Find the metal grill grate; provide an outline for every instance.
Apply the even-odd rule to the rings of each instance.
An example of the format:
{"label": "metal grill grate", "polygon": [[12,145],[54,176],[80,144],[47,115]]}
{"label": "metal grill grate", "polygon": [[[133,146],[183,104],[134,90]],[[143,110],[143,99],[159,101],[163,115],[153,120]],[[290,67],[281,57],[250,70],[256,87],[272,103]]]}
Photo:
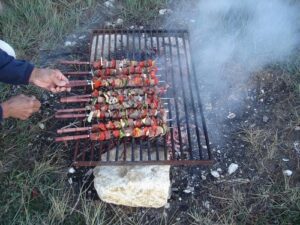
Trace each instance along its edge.
{"label": "metal grill grate", "polygon": [[87,140],[77,140],[74,147],[74,151],[73,166],[80,166],[115,165],[155,164],[176,165],[210,165],[212,161],[207,130],[204,118],[199,92],[198,85],[190,51],[189,34],[186,30],[112,30],[100,29],[93,31],[90,46],[90,61],[99,60],[101,57],[109,60],[114,59],[126,59],[136,60],[155,59],[158,65],[160,80],[169,86],[166,96],[163,96],[168,113],[170,131],[169,135],[152,140],[129,138],[122,140],[111,140],[102,142],[98,142]]}

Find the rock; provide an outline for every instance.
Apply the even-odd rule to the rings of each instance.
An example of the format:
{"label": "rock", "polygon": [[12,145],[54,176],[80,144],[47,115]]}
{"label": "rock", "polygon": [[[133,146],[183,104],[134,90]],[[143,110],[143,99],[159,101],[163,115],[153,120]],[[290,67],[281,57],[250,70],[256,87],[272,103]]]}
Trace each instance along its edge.
{"label": "rock", "polygon": [[205,175],[203,174],[202,173],[201,178],[202,180],[206,180],[207,179]]}
{"label": "rock", "polygon": [[77,44],[76,43],[75,41],[65,41],[64,45],[67,47],[69,46],[73,46]]}
{"label": "rock", "polygon": [[68,173],[72,174],[75,173],[75,170],[72,166],[70,169],[69,167]]}
{"label": "rock", "polygon": [[38,125],[40,128],[40,129],[44,130],[45,129],[45,125],[43,123],[39,122]]}
{"label": "rock", "polygon": [[210,202],[208,201],[204,201],[206,202],[202,202],[203,206],[207,209],[211,208],[210,207]]}
{"label": "rock", "polygon": [[296,141],[293,143],[294,147],[294,148],[298,155],[299,153],[300,155],[300,142],[298,141]]}
{"label": "rock", "polygon": [[281,159],[285,162],[288,162],[290,160],[287,158],[283,158]]}
{"label": "rock", "polygon": [[283,173],[285,176],[290,176],[294,173],[290,170],[284,170]]}
{"label": "rock", "polygon": [[94,169],[94,177],[95,175],[94,184],[95,188],[99,196],[103,201],[114,204],[135,207],[150,207],[157,208],[162,207],[167,204],[167,201],[170,195],[170,180],[169,176],[170,172],[170,166],[158,166],[153,165],[149,166],[99,166]]}
{"label": "rock", "polygon": [[114,6],[114,0],[109,0],[105,2],[104,1],[104,5],[108,8],[113,8]]}
{"label": "rock", "polygon": [[230,175],[234,173],[238,168],[239,167],[238,164],[234,163],[231,163],[228,168],[228,174]]}
{"label": "rock", "polygon": [[116,22],[116,25],[120,26],[123,25],[124,20],[120,18],[118,18]]}
{"label": "rock", "polygon": [[73,181],[72,178],[69,178],[68,181],[70,185],[74,182]]}
{"label": "rock", "polygon": [[269,118],[267,116],[263,116],[263,122],[266,122],[264,123],[268,122]]}
{"label": "rock", "polygon": [[218,171],[211,170],[211,172],[210,172],[213,177],[218,178],[220,177],[220,175]]}
{"label": "rock", "polygon": [[159,12],[160,16],[161,15],[169,14],[173,12],[171,9],[160,9]]}
{"label": "rock", "polygon": [[236,117],[236,114],[231,112],[230,111],[227,117],[228,119],[232,119]]}
{"label": "rock", "polygon": [[187,194],[194,192],[194,187],[192,187],[188,186],[183,192]]}

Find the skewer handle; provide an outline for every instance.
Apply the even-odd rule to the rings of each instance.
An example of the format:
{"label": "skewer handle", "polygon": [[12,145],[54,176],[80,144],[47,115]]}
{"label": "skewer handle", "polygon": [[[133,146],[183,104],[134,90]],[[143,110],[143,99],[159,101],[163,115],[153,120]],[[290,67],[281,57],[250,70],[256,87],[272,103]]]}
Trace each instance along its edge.
{"label": "skewer handle", "polygon": [[81,95],[68,97],[62,97],[60,100],[61,103],[65,103],[80,102],[87,102],[91,101],[91,95],[89,94],[85,95]]}
{"label": "skewer handle", "polygon": [[67,119],[68,118],[84,118],[88,116],[85,114],[60,114],[62,115],[58,114],[55,114],[55,118]]}
{"label": "skewer handle", "polygon": [[65,64],[68,65],[72,64],[79,65],[90,65],[91,63],[90,62],[76,61],[77,60],[71,61],[66,60],[62,60],[58,62],[61,64]]}
{"label": "skewer handle", "polygon": [[59,137],[55,138],[56,143],[57,142],[68,141],[75,140],[86,139],[90,138],[90,135],[88,134],[86,135],[79,135],[69,136]]}
{"label": "skewer handle", "polygon": [[62,113],[68,113],[77,112],[81,112],[86,111],[86,108],[71,108],[67,109],[60,109],[56,111],[57,114]]}
{"label": "skewer handle", "polygon": [[63,74],[67,76],[72,75],[70,76],[75,75],[89,75],[92,73],[88,71],[76,71],[74,72],[64,72]]}
{"label": "skewer handle", "polygon": [[86,80],[71,80],[73,81],[69,81],[69,83],[64,87],[75,87],[88,86],[90,85],[88,81]]}
{"label": "skewer handle", "polygon": [[78,127],[76,128],[66,128],[58,129],[57,132],[59,134],[73,132],[88,131],[92,129],[92,127]]}

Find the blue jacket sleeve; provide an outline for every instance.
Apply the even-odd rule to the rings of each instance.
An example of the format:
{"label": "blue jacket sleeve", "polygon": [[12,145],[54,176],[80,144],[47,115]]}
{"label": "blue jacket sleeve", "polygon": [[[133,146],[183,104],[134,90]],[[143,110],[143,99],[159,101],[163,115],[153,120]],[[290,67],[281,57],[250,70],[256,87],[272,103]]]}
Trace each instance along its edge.
{"label": "blue jacket sleeve", "polygon": [[28,84],[30,76],[33,70],[34,66],[28,62],[23,60],[17,60],[7,54],[7,53],[0,49],[0,82],[17,85],[20,84]]}
{"label": "blue jacket sleeve", "polygon": [[[33,70],[34,66],[28,62],[21,60],[17,60],[7,54],[7,53],[0,49],[0,82],[4,82],[5,83],[18,85],[19,84],[28,84],[30,76]],[[1,105],[0,106],[0,122],[2,121],[3,117],[3,111]]]}

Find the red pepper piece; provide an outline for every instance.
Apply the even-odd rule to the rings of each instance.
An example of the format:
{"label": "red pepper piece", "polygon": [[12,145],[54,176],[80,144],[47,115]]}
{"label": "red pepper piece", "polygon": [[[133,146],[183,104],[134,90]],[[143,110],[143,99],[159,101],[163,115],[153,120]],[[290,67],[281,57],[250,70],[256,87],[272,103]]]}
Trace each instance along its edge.
{"label": "red pepper piece", "polygon": [[98,125],[99,129],[103,131],[107,130],[105,124],[103,123],[99,123]]}
{"label": "red pepper piece", "polygon": [[115,138],[119,138],[120,136],[120,131],[119,130],[115,130],[113,131],[113,135]]}
{"label": "red pepper piece", "polygon": [[101,119],[105,118],[105,113],[101,112],[100,114],[100,118],[103,118]]}
{"label": "red pepper piece", "polygon": [[134,79],[134,83],[136,86],[140,86],[142,83],[142,78],[140,77],[135,77]]}
{"label": "red pepper piece", "polygon": [[141,61],[139,64],[140,67],[144,67],[145,65],[144,61]]}
{"label": "red pepper piece", "polygon": [[100,80],[96,80],[95,82],[94,80],[94,87],[97,88],[101,87],[101,81]]}
{"label": "red pepper piece", "polygon": [[99,140],[102,141],[106,140],[105,132],[100,132],[99,135]]}
{"label": "red pepper piece", "polygon": [[99,110],[100,109],[100,105],[99,104],[95,104],[94,106],[96,110]]}
{"label": "red pepper piece", "polygon": [[123,103],[124,101],[124,97],[125,96],[122,95],[118,96],[118,99],[119,103]]}

